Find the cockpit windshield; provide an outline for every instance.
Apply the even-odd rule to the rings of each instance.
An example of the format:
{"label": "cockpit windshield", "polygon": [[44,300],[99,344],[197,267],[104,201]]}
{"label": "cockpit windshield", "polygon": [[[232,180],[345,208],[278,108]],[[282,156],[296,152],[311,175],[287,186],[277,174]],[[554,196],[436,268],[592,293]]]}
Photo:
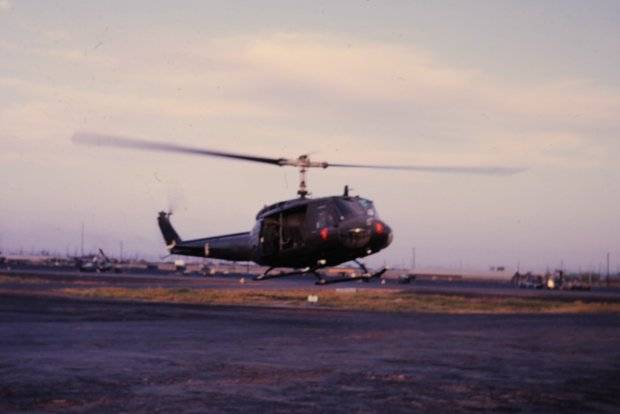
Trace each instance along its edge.
{"label": "cockpit windshield", "polygon": [[353,198],[337,198],[335,201],[336,206],[342,220],[357,216],[377,218],[377,214],[372,201],[362,198],[357,197]]}

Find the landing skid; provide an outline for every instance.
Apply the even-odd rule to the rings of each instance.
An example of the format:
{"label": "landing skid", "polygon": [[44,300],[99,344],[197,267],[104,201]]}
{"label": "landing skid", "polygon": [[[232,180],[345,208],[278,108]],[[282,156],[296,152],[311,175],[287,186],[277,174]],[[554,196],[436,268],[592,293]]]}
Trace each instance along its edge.
{"label": "landing skid", "polygon": [[355,261],[365,273],[359,276],[335,278],[326,278],[318,272],[318,268],[307,268],[297,271],[275,274],[269,274],[274,268],[270,268],[261,275],[255,276],[252,280],[259,281],[287,277],[298,275],[313,275],[317,280],[315,284],[318,285],[325,285],[339,283],[359,281],[369,282],[370,280],[381,277],[385,273],[387,269],[385,268],[377,272],[370,274],[365,266],[361,262]]}
{"label": "landing skid", "polygon": [[331,279],[327,279],[321,278],[315,283],[318,285],[323,285],[339,283],[350,282],[361,280],[367,283],[371,280],[375,278],[380,278],[388,269],[384,268],[379,271],[372,274],[367,274],[358,276],[350,277],[346,277]]}
{"label": "landing skid", "polygon": [[259,281],[267,280],[271,279],[288,277],[298,275],[315,274],[315,270],[311,269],[304,269],[297,271],[283,273],[275,274],[270,274],[268,273],[276,268],[271,267],[266,272],[261,275],[255,276],[252,280]]}

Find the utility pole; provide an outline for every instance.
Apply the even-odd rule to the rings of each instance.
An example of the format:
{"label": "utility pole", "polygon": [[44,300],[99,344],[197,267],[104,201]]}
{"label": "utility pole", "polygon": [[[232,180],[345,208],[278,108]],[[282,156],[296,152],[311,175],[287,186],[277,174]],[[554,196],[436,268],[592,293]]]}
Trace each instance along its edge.
{"label": "utility pole", "polygon": [[607,252],[606,257],[606,275],[607,287],[611,286],[610,285],[610,252]]}
{"label": "utility pole", "polygon": [[81,225],[81,234],[80,255],[83,256],[84,256],[84,233],[85,229],[84,226],[84,222],[82,222]]}
{"label": "utility pole", "polygon": [[123,261],[124,245],[123,241],[121,239],[120,244],[120,259],[121,263]]}
{"label": "utility pole", "polygon": [[416,264],[416,249],[414,246],[412,249],[412,270],[415,270]]}

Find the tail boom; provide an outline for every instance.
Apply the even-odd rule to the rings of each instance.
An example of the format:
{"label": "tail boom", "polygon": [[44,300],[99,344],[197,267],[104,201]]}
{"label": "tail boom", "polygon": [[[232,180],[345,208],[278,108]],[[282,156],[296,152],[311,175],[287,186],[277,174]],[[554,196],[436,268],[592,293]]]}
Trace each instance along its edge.
{"label": "tail boom", "polygon": [[172,254],[236,261],[249,261],[253,260],[252,253],[250,246],[250,234],[249,232],[224,235],[199,239],[183,241],[179,236],[173,227],[169,219],[170,213],[160,212],[158,218],[158,223],[168,250]]}

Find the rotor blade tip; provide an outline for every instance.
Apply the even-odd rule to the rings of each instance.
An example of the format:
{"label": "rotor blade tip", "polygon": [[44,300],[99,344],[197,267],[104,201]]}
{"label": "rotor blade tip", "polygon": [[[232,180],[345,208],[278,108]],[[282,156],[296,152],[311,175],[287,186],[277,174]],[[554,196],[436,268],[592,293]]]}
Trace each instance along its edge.
{"label": "rotor blade tip", "polygon": [[71,141],[75,144],[91,144],[95,142],[96,141],[95,136],[94,134],[89,133],[80,131],[76,131],[71,137]]}

